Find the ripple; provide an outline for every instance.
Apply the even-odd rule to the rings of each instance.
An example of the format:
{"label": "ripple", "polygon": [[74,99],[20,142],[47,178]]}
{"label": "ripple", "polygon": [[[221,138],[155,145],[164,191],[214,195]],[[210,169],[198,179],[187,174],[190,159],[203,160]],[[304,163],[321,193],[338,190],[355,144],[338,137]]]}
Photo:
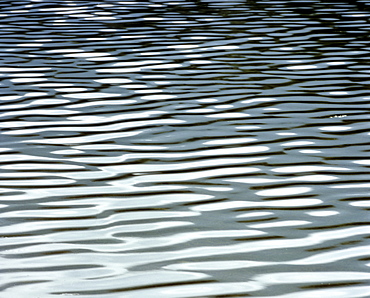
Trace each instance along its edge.
{"label": "ripple", "polygon": [[98,93],[100,92],[94,93],[85,92],[83,93],[76,93],[72,94],[62,95],[63,97],[85,99],[85,98],[90,99],[100,98],[113,97],[120,96],[120,94],[102,93]]}
{"label": "ripple", "polygon": [[295,195],[305,193],[311,191],[311,188],[309,187],[290,187],[288,188],[278,188],[267,190],[260,191],[256,193],[257,195],[262,196],[284,196]]}
{"label": "ripple", "polygon": [[175,98],[178,96],[172,95],[168,95],[164,94],[162,95],[152,95],[142,96],[141,98],[145,100],[163,100]]}

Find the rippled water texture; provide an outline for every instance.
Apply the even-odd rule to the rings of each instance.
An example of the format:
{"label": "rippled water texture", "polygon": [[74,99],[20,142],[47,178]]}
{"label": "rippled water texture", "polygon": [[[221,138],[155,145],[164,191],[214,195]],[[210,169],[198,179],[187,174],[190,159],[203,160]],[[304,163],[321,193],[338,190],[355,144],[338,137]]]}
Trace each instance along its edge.
{"label": "rippled water texture", "polygon": [[334,297],[370,297],[369,105],[370,99],[370,0],[345,1],[319,0],[251,1],[247,0],[139,1],[26,0],[0,2],[1,64],[0,203],[1,297],[140,297],[268,297],[291,298]]}

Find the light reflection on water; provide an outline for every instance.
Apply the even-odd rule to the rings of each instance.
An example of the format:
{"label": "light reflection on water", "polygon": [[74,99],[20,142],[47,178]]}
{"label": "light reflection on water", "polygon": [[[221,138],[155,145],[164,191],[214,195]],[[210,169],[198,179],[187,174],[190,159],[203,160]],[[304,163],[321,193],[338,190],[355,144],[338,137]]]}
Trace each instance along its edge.
{"label": "light reflection on water", "polygon": [[368,85],[368,21],[370,1],[344,2],[318,0],[308,1],[209,1],[145,2],[112,0],[106,3],[92,2],[35,1],[0,4],[1,35],[0,154],[2,279],[1,297],[51,297],[65,295],[91,297],[280,297],[369,297],[368,192],[369,188],[368,127],[369,92]]}

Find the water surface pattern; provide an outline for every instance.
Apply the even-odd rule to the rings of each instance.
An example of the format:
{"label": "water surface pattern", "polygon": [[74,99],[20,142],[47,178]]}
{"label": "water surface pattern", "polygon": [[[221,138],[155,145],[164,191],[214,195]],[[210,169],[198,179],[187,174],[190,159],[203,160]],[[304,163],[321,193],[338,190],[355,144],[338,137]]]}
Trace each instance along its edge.
{"label": "water surface pattern", "polygon": [[0,6],[1,59],[0,134],[0,199],[1,297],[161,297],[165,298],[196,297],[276,297],[280,298],[345,297],[370,297],[369,137],[370,77],[370,1],[308,0],[260,1],[237,0],[141,1],[28,0],[24,1],[1,1]]}

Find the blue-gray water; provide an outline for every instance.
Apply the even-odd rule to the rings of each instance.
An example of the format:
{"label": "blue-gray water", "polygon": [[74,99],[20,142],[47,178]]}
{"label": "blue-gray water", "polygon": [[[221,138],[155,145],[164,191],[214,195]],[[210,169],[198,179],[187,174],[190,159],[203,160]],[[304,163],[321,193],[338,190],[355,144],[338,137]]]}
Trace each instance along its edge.
{"label": "blue-gray water", "polygon": [[1,1],[0,6],[0,120],[0,197],[1,298],[78,296],[83,297],[164,297],[263,297],[296,298],[330,297],[337,298],[370,297],[369,109],[370,105],[370,0],[347,1],[325,0],[244,1],[239,0],[139,1],[30,0],[26,1]]}

